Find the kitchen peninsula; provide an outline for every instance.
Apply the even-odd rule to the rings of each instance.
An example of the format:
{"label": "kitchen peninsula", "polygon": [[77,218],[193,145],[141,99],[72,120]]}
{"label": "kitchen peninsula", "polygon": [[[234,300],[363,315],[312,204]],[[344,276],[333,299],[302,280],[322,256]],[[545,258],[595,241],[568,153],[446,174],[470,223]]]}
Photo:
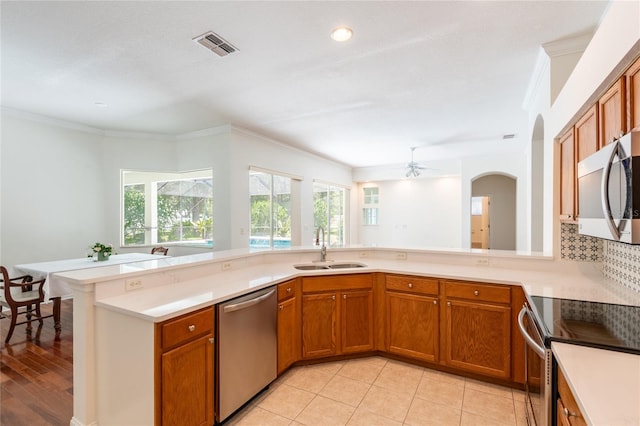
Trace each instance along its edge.
{"label": "kitchen peninsula", "polygon": [[[337,270],[326,269],[302,271],[293,267],[299,264],[310,264],[319,259],[319,250],[305,248],[271,251],[236,250],[154,260],[90,270],[58,274],[58,278],[65,280],[74,291],[74,417],[71,424],[77,425],[122,423],[126,419],[127,424],[149,424],[154,422],[154,325],[225,301],[234,297],[300,277],[353,274],[398,274],[445,279],[466,280],[502,285],[522,286],[528,294],[625,304],[640,305],[640,294],[604,280],[597,264],[554,261],[542,256],[523,256],[509,252],[457,251],[436,251],[354,247],[329,250],[328,261],[357,262],[367,265],[360,268]],[[114,345],[127,350],[113,350]]]}

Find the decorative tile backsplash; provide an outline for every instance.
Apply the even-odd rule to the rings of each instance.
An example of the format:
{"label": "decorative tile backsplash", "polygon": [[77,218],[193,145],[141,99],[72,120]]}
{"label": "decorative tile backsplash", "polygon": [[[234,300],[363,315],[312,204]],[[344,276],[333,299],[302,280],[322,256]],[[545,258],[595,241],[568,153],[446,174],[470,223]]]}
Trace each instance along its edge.
{"label": "decorative tile backsplash", "polygon": [[578,234],[578,224],[561,223],[561,259],[566,260],[601,262],[603,261],[603,240],[598,238]]}
{"label": "decorative tile backsplash", "polygon": [[578,234],[578,224],[561,223],[561,259],[565,260],[603,262],[603,272],[605,277],[618,284],[640,293],[640,245],[631,245]]}
{"label": "decorative tile backsplash", "polygon": [[606,241],[604,245],[604,253],[603,268],[604,276],[622,285],[640,293],[640,246],[621,243],[613,241]]}

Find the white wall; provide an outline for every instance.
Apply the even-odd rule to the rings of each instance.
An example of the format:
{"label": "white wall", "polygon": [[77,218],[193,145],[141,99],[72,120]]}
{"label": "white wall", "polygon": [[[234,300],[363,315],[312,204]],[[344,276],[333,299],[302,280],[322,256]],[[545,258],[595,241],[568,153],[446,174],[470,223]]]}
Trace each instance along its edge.
{"label": "white wall", "polygon": [[94,241],[110,241],[106,220],[111,209],[103,194],[111,178],[103,172],[101,136],[90,129],[79,126],[62,127],[50,124],[45,120],[35,122],[31,116],[3,108],[1,140],[2,147],[1,182],[2,233],[0,239],[2,250],[1,264],[10,267],[17,263],[32,262],[85,256],[89,245]]}
{"label": "white wall", "polygon": [[[362,183],[358,185],[358,211],[356,215],[359,220],[359,242],[366,245],[375,245],[392,247],[457,248],[459,244],[461,225],[459,220],[460,204],[460,177],[423,178]],[[379,190],[379,226],[362,226],[362,216],[363,190],[364,186],[377,186]]]}

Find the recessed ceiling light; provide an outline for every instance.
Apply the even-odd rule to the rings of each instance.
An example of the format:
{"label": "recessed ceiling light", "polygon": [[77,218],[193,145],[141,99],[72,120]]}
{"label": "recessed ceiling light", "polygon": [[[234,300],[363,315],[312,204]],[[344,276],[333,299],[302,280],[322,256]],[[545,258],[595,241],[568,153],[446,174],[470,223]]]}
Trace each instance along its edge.
{"label": "recessed ceiling light", "polygon": [[94,102],[94,105],[97,107],[107,107],[108,105],[106,103],[102,102]]}
{"label": "recessed ceiling light", "polygon": [[331,33],[331,38],[336,41],[341,42],[347,41],[348,40],[352,37],[353,33],[353,32],[350,28],[343,26],[334,29]]}

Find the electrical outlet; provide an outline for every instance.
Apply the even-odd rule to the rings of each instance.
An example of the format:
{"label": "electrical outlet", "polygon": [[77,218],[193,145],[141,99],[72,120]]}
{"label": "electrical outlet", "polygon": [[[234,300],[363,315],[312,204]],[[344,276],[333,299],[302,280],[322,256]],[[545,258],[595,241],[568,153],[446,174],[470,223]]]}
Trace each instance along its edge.
{"label": "electrical outlet", "polygon": [[488,266],[489,264],[489,259],[487,258],[481,258],[476,260],[476,265],[484,266]]}
{"label": "electrical outlet", "polygon": [[368,252],[364,251],[362,252],[360,252],[359,255],[360,258],[367,258],[369,254]]}
{"label": "electrical outlet", "polygon": [[232,263],[230,262],[223,262],[221,266],[221,269],[224,271],[231,269],[232,265]]}
{"label": "electrical outlet", "polygon": [[407,260],[407,253],[405,252],[396,252],[396,260]]}
{"label": "electrical outlet", "polygon": [[126,280],[125,283],[125,290],[128,291],[135,290],[143,288],[143,284],[142,279],[138,278],[139,279],[134,279]]}

